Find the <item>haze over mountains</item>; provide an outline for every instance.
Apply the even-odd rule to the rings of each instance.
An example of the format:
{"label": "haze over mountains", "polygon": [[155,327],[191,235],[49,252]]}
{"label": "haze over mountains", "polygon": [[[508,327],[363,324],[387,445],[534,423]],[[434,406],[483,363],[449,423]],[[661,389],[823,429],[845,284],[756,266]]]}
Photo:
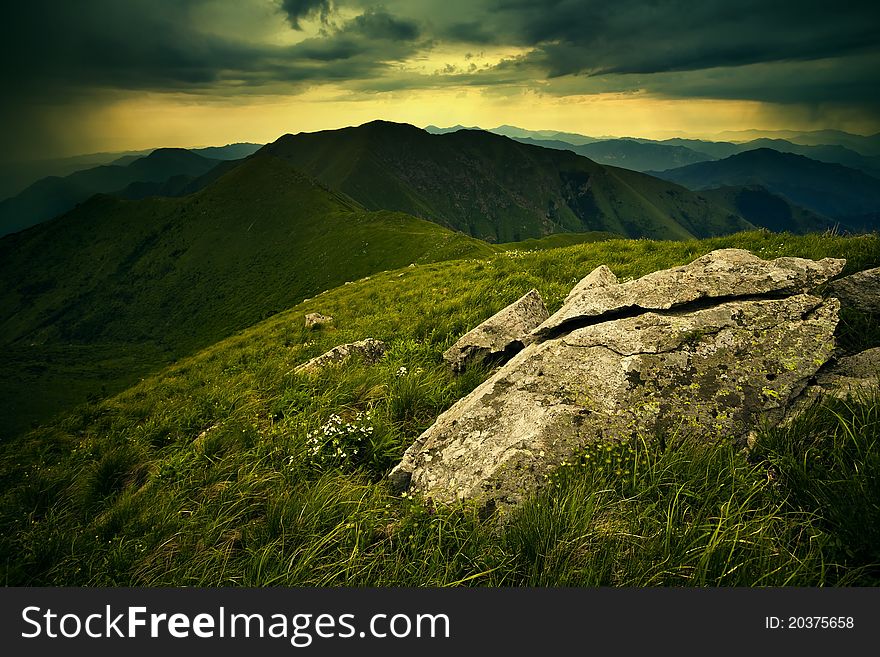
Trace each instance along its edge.
{"label": "haze over mountains", "polygon": [[[723,133],[717,141],[677,137],[658,141],[631,137],[597,137],[547,130],[533,131],[506,125],[486,130],[521,141],[551,148],[571,150],[601,163],[644,171],[660,171],[702,161],[725,158],[735,154],[764,147],[783,152],[793,152],[824,162],[843,164],[858,169],[875,176],[880,174],[880,135],[864,136],[837,131],[796,132],[792,131],[774,132],[752,131],[741,133]],[[447,128],[428,126],[426,130],[434,134],[444,134],[464,129],[476,130],[482,128],[458,126]]]}
{"label": "haze over mountains", "polygon": [[97,193],[115,193],[124,198],[138,198],[158,192],[168,195],[173,189],[182,193],[187,183],[211,170],[224,160],[238,159],[255,152],[259,145],[251,144],[234,144],[229,146],[198,149],[163,148],[141,154],[131,154],[116,158],[109,163],[76,171],[62,177],[52,176],[40,179],[15,196],[0,202],[0,236],[15,232],[62,214]]}

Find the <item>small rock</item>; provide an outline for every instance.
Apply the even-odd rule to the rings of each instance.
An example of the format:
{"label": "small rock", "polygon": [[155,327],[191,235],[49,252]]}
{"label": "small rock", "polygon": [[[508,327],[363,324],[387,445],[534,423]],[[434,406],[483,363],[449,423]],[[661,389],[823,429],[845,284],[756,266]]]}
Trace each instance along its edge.
{"label": "small rock", "polygon": [[482,360],[505,362],[524,347],[523,341],[531,331],[550,316],[538,290],[532,289],[526,294],[477,326],[460,338],[457,342],[444,352],[443,357],[455,372],[461,372],[469,365]]}
{"label": "small rock", "polygon": [[371,338],[367,338],[357,342],[339,345],[328,351],[295,368],[294,373],[313,373],[329,365],[342,362],[354,356],[360,357],[366,363],[373,364],[381,360],[388,346],[384,342]]}
{"label": "small rock", "polygon": [[333,316],[326,316],[320,313],[310,313],[305,315],[305,329],[316,329],[333,321]]}
{"label": "small rock", "polygon": [[841,358],[824,372],[817,377],[817,392],[842,398],[851,393],[857,393],[862,390],[869,390],[878,386],[878,377],[880,377],[880,348],[872,348],[850,356]]}

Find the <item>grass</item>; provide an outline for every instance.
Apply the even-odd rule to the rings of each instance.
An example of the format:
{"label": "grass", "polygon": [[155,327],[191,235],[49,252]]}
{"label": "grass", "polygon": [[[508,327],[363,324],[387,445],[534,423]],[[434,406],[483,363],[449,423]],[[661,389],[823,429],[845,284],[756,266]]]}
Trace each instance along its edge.
{"label": "grass", "polygon": [[[679,585],[878,585],[878,407],[874,397],[826,402],[786,428],[763,431],[750,452],[675,435],[586,451],[560,470],[544,490],[500,524],[482,519],[468,506],[450,508],[392,495],[383,478],[414,438],[455,401],[486,378],[486,369],[452,377],[439,356],[458,336],[534,286],[554,311],[573,284],[598,264],[607,263],[622,280],[686,262],[717,247],[744,247],[762,256],[847,257],[849,272],[880,265],[880,241],[877,237],[794,236],[750,233],[696,242],[606,241],[550,250],[504,252],[484,258],[405,267],[331,290],[209,347],[106,400],[88,404],[3,446],[0,456],[0,576],[6,585],[374,586]],[[295,366],[337,344],[370,336],[388,341],[390,349],[379,365],[351,363],[311,375],[293,373]],[[841,342],[880,344],[876,330],[852,336],[851,328],[874,325],[868,318],[841,323]],[[303,328],[303,313],[319,311],[334,316],[333,325],[314,331]]]}

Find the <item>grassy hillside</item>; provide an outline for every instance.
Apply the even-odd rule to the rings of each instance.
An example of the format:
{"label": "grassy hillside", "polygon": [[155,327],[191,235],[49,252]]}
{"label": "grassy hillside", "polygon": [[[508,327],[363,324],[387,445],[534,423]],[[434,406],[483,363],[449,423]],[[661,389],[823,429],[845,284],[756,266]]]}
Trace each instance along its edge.
{"label": "grassy hillside", "polygon": [[[4,446],[0,454],[0,576],[5,584],[258,586],[265,585],[820,585],[880,583],[878,420],[875,400],[855,400],[815,412],[789,430],[762,433],[751,455],[722,445],[705,448],[670,439],[663,449],[650,437],[564,468],[541,495],[519,510],[504,528],[480,521],[468,507],[448,509],[391,495],[381,480],[405,448],[436,416],[488,375],[479,369],[455,379],[441,362],[441,351],[460,335],[534,286],[554,311],[577,279],[604,262],[623,280],[687,261],[718,247],[745,247],[765,258],[787,255],[848,258],[847,273],[880,264],[880,239],[776,235],[762,231],[697,242],[607,241],[532,252],[517,251],[393,270],[325,292],[182,361],[106,401],[89,404]],[[389,341],[390,351],[379,365],[350,364],[313,376],[292,373],[296,365],[334,345],[369,336]],[[876,323],[851,318],[841,324],[842,337],[852,348],[876,343]],[[314,430],[359,452],[337,461],[326,444],[307,441]],[[303,312],[331,313],[337,320],[329,329],[305,331]]]}
{"label": "grassy hillside", "polygon": [[880,184],[878,180],[860,171],[839,165],[816,161],[800,155],[761,148],[716,161],[699,163],[655,174],[666,179],[680,183],[695,191],[727,186],[742,186],[759,185],[786,198],[795,204],[819,214],[843,221],[852,216],[861,215],[880,210]]}
{"label": "grassy hillside", "polygon": [[492,242],[512,242],[559,232],[607,231],[623,236],[665,239],[685,239],[724,234],[753,227],[749,223],[678,186],[628,170],[605,167],[571,152],[534,147],[483,131],[464,130],[447,134],[433,135],[409,125],[376,121],[356,128],[283,136],[262,151],[285,159],[335,189],[343,191],[369,209],[395,210],[422,217]]}
{"label": "grassy hillside", "polygon": [[[18,385],[19,375],[8,375],[0,388],[5,400],[0,418],[5,433],[33,419],[36,405],[47,413],[62,396],[69,402],[119,386],[109,372],[125,373],[129,362],[141,359],[148,368],[133,367],[134,376],[141,376],[159,360],[178,356],[207,345],[318,292],[387,269],[459,257],[485,256],[494,247],[428,222],[394,212],[366,212],[352,200],[324,188],[283,161],[268,156],[249,159],[199,193],[180,199],[156,198],[128,202],[105,196],[95,197],[63,217],[0,240],[0,344],[4,345],[6,364],[34,383],[43,382],[45,389],[38,399]],[[106,377],[85,391],[76,383],[59,389],[47,379],[59,367],[87,373],[90,362],[105,361],[115,348],[119,362],[102,370]]]}

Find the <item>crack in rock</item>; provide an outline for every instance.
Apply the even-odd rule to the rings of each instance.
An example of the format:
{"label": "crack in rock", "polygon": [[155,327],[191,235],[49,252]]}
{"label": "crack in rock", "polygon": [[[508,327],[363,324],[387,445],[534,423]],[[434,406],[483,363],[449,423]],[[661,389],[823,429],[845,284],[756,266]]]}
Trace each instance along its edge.
{"label": "crack in rock", "polygon": [[532,333],[533,341],[481,385],[446,411],[414,442],[390,476],[398,490],[409,488],[443,503],[469,499],[488,509],[521,503],[545,482],[548,474],[591,441],[626,440],[638,435],[683,431],[704,440],[728,439],[743,443],[761,419],[776,423],[833,353],[839,302],[802,293],[840,272],[844,261],[828,259],[817,262],[788,257],[766,262],[741,250],[727,249],[708,254],[686,266],[658,272],[622,285],[605,272],[592,273],[574,289],[565,305]]}

